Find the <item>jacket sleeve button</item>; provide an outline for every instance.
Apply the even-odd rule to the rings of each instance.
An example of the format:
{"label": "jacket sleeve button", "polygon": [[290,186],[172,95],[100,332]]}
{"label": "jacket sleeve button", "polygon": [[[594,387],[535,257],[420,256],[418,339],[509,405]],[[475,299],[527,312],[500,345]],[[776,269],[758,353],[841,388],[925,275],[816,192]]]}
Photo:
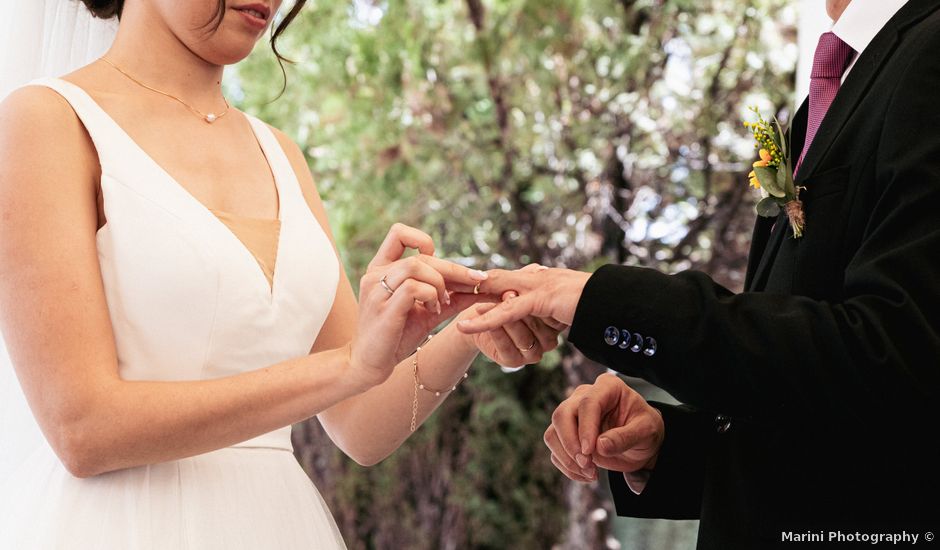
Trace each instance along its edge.
{"label": "jacket sleeve button", "polygon": [[718,414],[715,419],[717,433],[721,434],[726,433],[731,427],[731,418],[724,415]]}
{"label": "jacket sleeve button", "polygon": [[618,328],[613,326],[609,326],[605,331],[604,336],[605,341],[608,345],[613,346],[617,345],[620,340],[620,332]]}
{"label": "jacket sleeve button", "polygon": [[644,339],[642,335],[638,333],[633,333],[630,349],[632,352],[637,353],[641,351],[643,347],[643,343]]}
{"label": "jacket sleeve button", "polygon": [[620,338],[619,349],[626,349],[630,346],[631,338],[631,334],[628,330],[624,329],[620,331]]}
{"label": "jacket sleeve button", "polygon": [[651,357],[656,354],[658,348],[657,341],[651,337],[647,337],[645,341],[645,347],[643,351],[646,356]]}

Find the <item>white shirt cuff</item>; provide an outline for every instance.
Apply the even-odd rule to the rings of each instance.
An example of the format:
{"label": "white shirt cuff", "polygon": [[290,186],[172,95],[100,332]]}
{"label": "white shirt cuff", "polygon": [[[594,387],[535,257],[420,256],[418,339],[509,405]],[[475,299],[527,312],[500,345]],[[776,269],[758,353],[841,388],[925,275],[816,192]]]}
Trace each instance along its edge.
{"label": "white shirt cuff", "polygon": [[650,478],[650,470],[640,470],[638,471],[629,473],[624,471],[623,475],[626,483],[629,489],[636,495],[640,495],[645,488]]}

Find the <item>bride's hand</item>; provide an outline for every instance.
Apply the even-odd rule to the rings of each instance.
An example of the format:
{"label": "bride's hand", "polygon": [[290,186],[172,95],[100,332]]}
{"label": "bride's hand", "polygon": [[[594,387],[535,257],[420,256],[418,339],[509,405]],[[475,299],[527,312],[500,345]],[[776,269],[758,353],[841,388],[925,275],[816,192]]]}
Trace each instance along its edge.
{"label": "bride's hand", "polygon": [[[420,230],[401,224],[394,224],[360,281],[359,318],[356,336],[349,346],[349,360],[353,375],[367,388],[379,384],[388,378],[397,364],[412,352],[424,340],[431,329],[467,305],[466,293],[487,277],[485,273],[433,257],[434,247],[432,239]],[[407,249],[417,249],[421,254],[405,258],[401,257]],[[459,300],[452,300],[449,291],[464,293]]]}
{"label": "bride's hand", "polygon": [[[541,319],[534,317],[527,317],[519,321],[514,321],[487,332],[466,335],[477,349],[499,365],[509,368],[516,368],[540,362],[543,354],[556,348],[558,344],[558,335],[566,326],[559,324],[552,326],[554,321],[550,319]],[[468,309],[457,318],[461,320],[470,320],[486,313],[499,304],[493,303],[484,303]],[[509,291],[502,299],[509,300],[517,298],[515,292]]]}

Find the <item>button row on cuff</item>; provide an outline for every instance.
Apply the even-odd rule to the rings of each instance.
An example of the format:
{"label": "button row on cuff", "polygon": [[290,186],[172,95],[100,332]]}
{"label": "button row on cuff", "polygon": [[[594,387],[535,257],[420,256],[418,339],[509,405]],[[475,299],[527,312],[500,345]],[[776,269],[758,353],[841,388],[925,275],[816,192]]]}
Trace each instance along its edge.
{"label": "button row on cuff", "polygon": [[614,326],[610,326],[605,330],[604,337],[605,342],[611,346],[616,346],[623,350],[629,350],[635,353],[643,352],[643,354],[649,357],[653,356],[657,351],[657,343],[655,339],[651,337],[644,338],[641,334],[635,332],[633,333],[625,329],[620,329]]}
{"label": "button row on cuff", "polygon": [[718,414],[715,419],[716,431],[720,434],[726,433],[731,427],[732,423],[731,418],[722,414]]}

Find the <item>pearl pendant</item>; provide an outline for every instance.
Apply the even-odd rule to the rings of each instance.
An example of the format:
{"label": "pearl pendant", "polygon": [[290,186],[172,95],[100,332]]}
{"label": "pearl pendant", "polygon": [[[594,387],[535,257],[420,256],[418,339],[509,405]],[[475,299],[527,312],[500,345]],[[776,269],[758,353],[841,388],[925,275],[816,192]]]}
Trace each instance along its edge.
{"label": "pearl pendant", "polygon": [[218,118],[218,116],[213,113],[208,113],[205,117],[206,122],[211,124],[211,123],[215,122]]}

